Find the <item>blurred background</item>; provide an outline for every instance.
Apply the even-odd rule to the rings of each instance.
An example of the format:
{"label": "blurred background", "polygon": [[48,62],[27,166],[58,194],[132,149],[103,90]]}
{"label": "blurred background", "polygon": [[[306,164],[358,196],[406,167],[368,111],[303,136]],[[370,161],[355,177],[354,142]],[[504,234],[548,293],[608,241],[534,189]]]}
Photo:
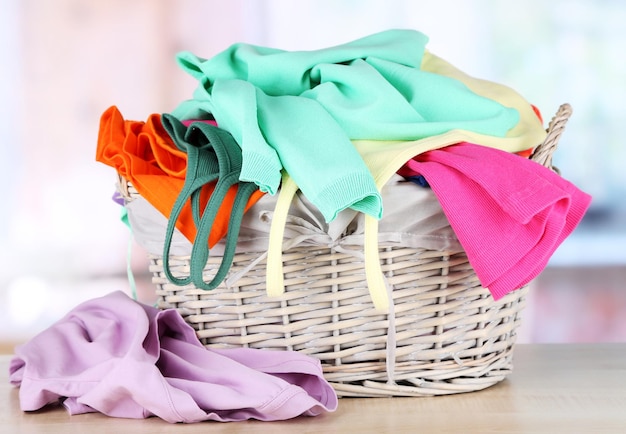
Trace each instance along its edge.
{"label": "blurred background", "polygon": [[100,113],[115,104],[127,119],[145,120],[149,114],[171,111],[179,102],[190,97],[197,83],[175,66],[174,54],[185,49],[205,58],[213,56],[237,41],[291,50],[318,49],[342,43],[388,28],[416,28],[430,37],[429,50],[473,76],[503,83],[517,90],[542,111],[546,124],[562,102],[569,102],[575,109],[554,159],[563,176],[595,197],[590,211],[575,233],[560,247],[530,293],[519,342],[626,342],[626,148],[623,144],[623,122],[626,111],[626,2],[615,0],[527,0],[519,3],[494,0],[298,0],[212,1],[202,0],[54,0],[0,0],[0,196],[3,202],[0,217],[0,350],[6,352],[51,324],[80,302],[115,290],[130,291],[126,270],[129,263],[137,281],[140,299],[151,300],[146,259],[120,220],[120,208],[111,200],[115,179],[114,169],[94,161]]}

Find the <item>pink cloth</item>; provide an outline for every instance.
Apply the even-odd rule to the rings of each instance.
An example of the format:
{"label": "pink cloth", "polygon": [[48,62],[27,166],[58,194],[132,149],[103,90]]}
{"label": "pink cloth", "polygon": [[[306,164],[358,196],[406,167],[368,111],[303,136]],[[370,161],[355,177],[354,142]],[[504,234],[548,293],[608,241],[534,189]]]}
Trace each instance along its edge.
{"label": "pink cloth", "polygon": [[189,127],[192,123],[197,122],[204,122],[211,125],[216,126],[217,126],[217,122],[214,120],[203,120],[201,119],[195,120],[191,119],[193,120],[182,120],[181,123],[186,126]]}
{"label": "pink cloth", "polygon": [[333,389],[323,378],[319,360],[296,352],[244,349],[205,349],[198,340],[194,331],[175,310],[161,310],[135,302],[122,292],[115,292],[103,297],[85,302],[74,309],[62,319],[18,349],[10,364],[10,383],[20,387],[20,404],[23,411],[36,410],[61,400],[71,415],[97,411],[113,417],[138,418],[157,416],[169,422],[232,421],[255,419],[267,421],[288,419],[301,415],[314,415],[337,409],[337,398]]}
{"label": "pink cloth", "polygon": [[581,191],[571,183],[538,163],[504,151],[468,143],[462,143],[421,154],[409,161],[398,173],[403,176],[423,175],[438,198],[445,213],[482,285],[489,289],[495,299],[499,299],[509,292],[528,283],[544,269],[553,253],[579,223],[591,202],[591,196]]}

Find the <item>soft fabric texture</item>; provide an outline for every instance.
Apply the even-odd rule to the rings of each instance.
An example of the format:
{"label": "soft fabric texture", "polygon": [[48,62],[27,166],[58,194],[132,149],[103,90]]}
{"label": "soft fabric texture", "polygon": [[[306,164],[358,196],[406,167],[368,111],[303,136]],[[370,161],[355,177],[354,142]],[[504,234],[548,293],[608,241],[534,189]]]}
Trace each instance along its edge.
{"label": "soft fabric texture", "polygon": [[337,398],[333,389],[323,378],[320,363],[317,359],[295,352],[246,349],[205,349],[198,340],[192,327],[188,325],[176,310],[161,310],[135,302],[122,292],[115,292],[106,296],[88,301],[76,307],[63,318],[25,344],[16,348],[16,355],[10,362],[10,382],[19,388],[20,404],[23,411],[32,411],[61,401],[71,414],[100,412],[113,417],[138,418],[157,416],[169,422],[232,421],[255,419],[267,421],[288,419],[301,415],[315,415],[337,409]]}
{"label": "soft fabric texture", "polygon": [[509,292],[527,284],[543,270],[552,254],[579,223],[591,202],[591,197],[557,174],[535,162],[510,153],[469,143],[462,143],[421,154],[409,161],[398,173],[405,176],[423,175],[437,196],[445,213],[482,285],[489,289],[495,300],[499,299]]}
{"label": "soft fabric texture", "polygon": [[[386,246],[393,246],[458,252],[463,250],[447,220],[435,195],[429,190],[418,188],[396,174],[381,191],[385,209],[385,217],[380,221],[377,242]],[[354,255],[355,260],[362,261],[365,232],[365,215],[349,209],[343,210],[336,219],[326,224],[319,211],[299,192],[291,202],[285,218],[284,231],[285,242],[282,246],[286,249],[299,246],[329,247]],[[271,238],[271,230],[280,226],[274,224],[277,196],[266,195],[249,209],[243,218],[236,251],[240,253],[256,254],[246,267],[236,273],[230,273],[225,280],[226,285],[234,285],[262,260],[268,258],[268,282],[266,286],[269,295],[281,294],[284,290],[281,273],[276,271],[276,264],[281,263],[280,250],[272,250],[274,256],[268,257],[268,249]],[[125,203],[135,241],[149,252],[158,255],[162,254],[167,220],[142,197]],[[193,246],[177,230],[172,236],[170,253],[180,256],[189,256]],[[226,245],[223,239],[210,250],[214,256],[222,256]]]}
{"label": "soft fabric texture", "polygon": [[[467,141],[512,153],[523,152],[534,148],[545,140],[546,133],[533,106],[518,93],[507,86],[469,76],[442,59],[427,51],[423,55],[422,70],[459,80],[477,94],[496,101],[504,106],[515,108],[520,115],[518,123],[502,138],[459,129],[417,140],[407,141],[353,140],[353,143],[369,169],[380,191],[403,165],[415,155],[454,144]],[[293,179],[287,173],[285,185],[290,188],[282,188],[279,194],[270,235],[269,256],[277,260],[268,261],[268,290],[277,295],[283,293],[281,251],[283,247],[283,233],[281,229],[285,224],[289,204],[298,188]],[[365,268],[369,289],[375,306],[382,311],[388,311],[389,307],[388,288],[381,270],[378,249],[378,226],[381,222],[371,215],[364,215],[364,248],[366,264]]]}
{"label": "soft fabric texture", "polygon": [[[139,194],[146,199],[165,216],[169,217],[172,208],[184,185],[187,167],[187,154],[182,150],[178,149],[161,124],[161,114],[152,114],[144,121],[125,120],[116,106],[112,106],[101,115],[96,154],[96,160],[116,169],[117,173],[132,184]],[[213,246],[226,234],[230,217],[230,206],[222,206],[215,219],[209,240],[209,247]],[[191,241],[195,240],[196,228],[190,203],[185,203],[175,226]],[[215,182],[203,186],[200,196],[200,207],[204,208],[215,186]],[[233,186],[224,197],[224,204],[232,204],[235,199],[237,187]],[[264,194],[257,190],[250,198],[246,208],[256,202]]]}
{"label": "soft fabric texture", "polygon": [[[350,211],[364,211],[364,245],[368,283],[375,305],[384,311],[389,305],[378,256],[379,216],[370,206],[380,199],[380,191],[402,165],[414,156],[462,142],[470,142],[511,153],[526,154],[545,139],[545,133],[537,110],[516,92],[505,86],[471,77],[424,49],[427,39],[419,32],[395,30],[374,35],[336,47],[309,52],[290,52],[238,43],[213,58],[205,60],[186,52],[178,56],[181,66],[200,81],[193,99],[182,103],[173,113],[180,119],[214,117],[238,140],[244,157],[241,179],[258,169],[282,187],[273,213],[268,250],[268,291],[279,295],[282,291],[281,249],[294,243],[291,239],[283,240],[288,222],[291,202],[299,189],[319,209],[327,223],[342,214],[337,202],[331,208],[316,199],[315,189],[325,189],[319,180],[340,185],[334,177],[346,174],[348,156],[327,163],[328,150],[319,146],[335,136],[336,128],[319,129],[329,118],[320,115],[321,123],[316,121],[317,103],[332,117],[359,154],[373,179],[378,194],[373,192],[369,183],[356,183],[362,194]],[[339,190],[324,190],[323,198],[342,199],[356,192],[342,183]],[[275,140],[286,144],[285,160],[274,161],[283,156],[273,144]],[[314,160],[322,172],[305,169]],[[272,193],[271,188],[258,180],[250,179]],[[313,155],[305,154],[309,143],[314,145]],[[294,166],[285,163],[292,153]],[[423,117],[416,123],[412,111]],[[532,257],[540,263],[550,258]],[[302,107],[291,106],[304,99]],[[388,103],[399,110],[390,112]],[[421,130],[423,135],[406,135]],[[378,82],[382,87],[367,87]],[[410,86],[403,80],[411,78]]]}
{"label": "soft fabric texture", "polygon": [[[434,193],[430,190],[419,188],[396,174],[381,191],[386,216],[380,221],[378,237],[380,244],[436,250],[463,250],[450,226]],[[301,245],[322,246],[326,247],[341,246],[357,250],[362,255],[364,231],[364,214],[349,209],[342,211],[336,219],[327,224],[317,208],[308,201],[299,191],[290,206],[286,220],[285,239],[299,241]],[[168,220],[143,197],[124,202],[135,242],[148,252],[155,255],[162,255]],[[249,208],[242,220],[236,252],[264,254],[268,250],[270,229],[273,221],[276,202],[278,197],[267,194]],[[173,232],[170,254],[181,256],[191,255],[192,244],[178,231]],[[224,238],[211,249],[211,255],[222,256],[225,248]]]}
{"label": "soft fabric texture", "polygon": [[[244,213],[250,198],[258,189],[254,183],[239,180],[242,158],[241,149],[228,132],[216,126],[200,121],[194,122],[186,126],[171,115],[164,114],[161,119],[163,126],[177,146],[187,154],[187,169],[184,185],[172,208],[166,231],[163,252],[164,271],[168,279],[173,283],[180,286],[193,282],[196,288],[207,290],[213,289],[221,283],[231,266]],[[170,246],[176,223],[184,206],[190,201],[193,215],[195,220],[197,231],[191,252],[190,275],[183,278],[174,276],[171,272],[169,265]],[[225,246],[220,267],[209,282],[204,281],[203,271],[209,258],[208,241],[215,225],[218,212],[227,206],[226,215],[230,210]],[[200,199],[202,188],[209,183],[216,182],[210,197],[204,209],[200,209]],[[236,193],[233,202],[224,201],[235,185]]]}
{"label": "soft fabric texture", "polygon": [[312,51],[292,52],[237,43],[211,59],[202,59],[190,53],[181,53],[178,57],[179,64],[200,82],[193,98],[180,104],[171,114],[181,119],[214,117],[219,125],[231,133],[242,147],[244,157],[241,180],[254,182],[263,190],[275,194],[281,181],[281,168],[286,170],[309,200],[319,208],[327,221],[333,220],[342,209],[352,208],[377,218],[382,216],[381,199],[368,169],[350,142],[356,139],[385,140],[416,140],[460,129],[497,137],[504,137],[520,121],[517,110],[481,96],[455,78],[421,70],[427,37],[414,30],[389,30],[338,46]]}

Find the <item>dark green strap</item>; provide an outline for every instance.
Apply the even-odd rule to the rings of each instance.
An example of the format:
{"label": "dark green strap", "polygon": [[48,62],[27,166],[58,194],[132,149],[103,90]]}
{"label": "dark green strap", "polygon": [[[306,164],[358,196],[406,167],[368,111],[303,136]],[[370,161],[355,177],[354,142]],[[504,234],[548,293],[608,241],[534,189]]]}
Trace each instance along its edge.
{"label": "dark green strap", "polygon": [[[184,186],[176,200],[169,219],[164,243],[163,264],[164,272],[169,281],[177,285],[185,285],[193,282],[197,288],[208,290],[215,288],[223,281],[232,265],[241,223],[249,197],[259,188],[253,183],[238,181],[242,162],[241,149],[229,133],[203,122],[194,122],[187,128],[173,116],[165,114],[161,117],[164,127],[179,148],[188,154],[188,166]],[[184,278],[178,278],[172,275],[169,259],[172,238],[176,222],[184,205],[190,199],[197,231],[192,248],[190,263],[190,275]],[[224,253],[217,272],[210,282],[204,282],[203,271],[209,259],[208,239],[218,211],[231,186],[239,184],[229,220]],[[200,191],[204,185],[217,179],[217,183],[204,210],[200,214]]]}
{"label": "dark green strap", "polygon": [[247,182],[239,183],[237,191],[231,212],[225,242],[225,247],[220,265],[214,277],[208,283],[204,279],[203,273],[209,257],[209,251],[207,240],[222,201],[212,200],[217,197],[223,199],[226,193],[232,185],[238,182],[238,175],[230,174],[219,180],[205,211],[202,217],[200,225],[197,230],[197,235],[192,248],[190,270],[191,280],[198,289],[211,290],[218,286],[225,278],[232,265],[236,248],[239,231],[247,203],[250,196],[258,188],[255,183]]}
{"label": "dark green strap", "polygon": [[[216,179],[218,175],[217,173],[204,173],[205,167],[199,163],[205,160],[200,156],[201,152],[197,148],[190,147],[187,152],[188,158],[188,164],[187,173],[184,185],[173,206],[169,218],[165,236],[163,256],[163,262],[164,272],[169,281],[177,285],[185,285],[191,282],[191,277],[177,278],[172,274],[170,266],[170,253],[173,234],[175,229],[175,225],[179,218],[182,208],[189,199],[199,192],[203,185]],[[199,210],[193,210],[193,200],[192,202],[192,211],[199,214]]]}

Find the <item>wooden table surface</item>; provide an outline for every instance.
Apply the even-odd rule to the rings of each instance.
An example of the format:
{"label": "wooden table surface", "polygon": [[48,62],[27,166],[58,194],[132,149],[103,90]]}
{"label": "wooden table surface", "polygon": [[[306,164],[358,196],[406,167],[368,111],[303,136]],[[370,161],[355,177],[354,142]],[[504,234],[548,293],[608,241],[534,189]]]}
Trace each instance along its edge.
{"label": "wooden table surface", "polygon": [[594,433],[626,433],[626,344],[544,345],[528,345],[516,346],[513,373],[504,381],[485,390],[465,394],[427,398],[342,398],[336,412],[316,417],[304,417],[282,422],[262,422],[254,421],[230,423],[205,422],[196,424],[170,424],[157,418],[142,420],[116,419],[97,414],[69,416],[63,408],[55,407],[32,413],[25,413],[20,410],[18,391],[8,383],[8,363],[11,356],[0,356],[0,430],[3,434],[24,433],[108,433],[130,434],[141,433],[298,433],[452,433]]}

